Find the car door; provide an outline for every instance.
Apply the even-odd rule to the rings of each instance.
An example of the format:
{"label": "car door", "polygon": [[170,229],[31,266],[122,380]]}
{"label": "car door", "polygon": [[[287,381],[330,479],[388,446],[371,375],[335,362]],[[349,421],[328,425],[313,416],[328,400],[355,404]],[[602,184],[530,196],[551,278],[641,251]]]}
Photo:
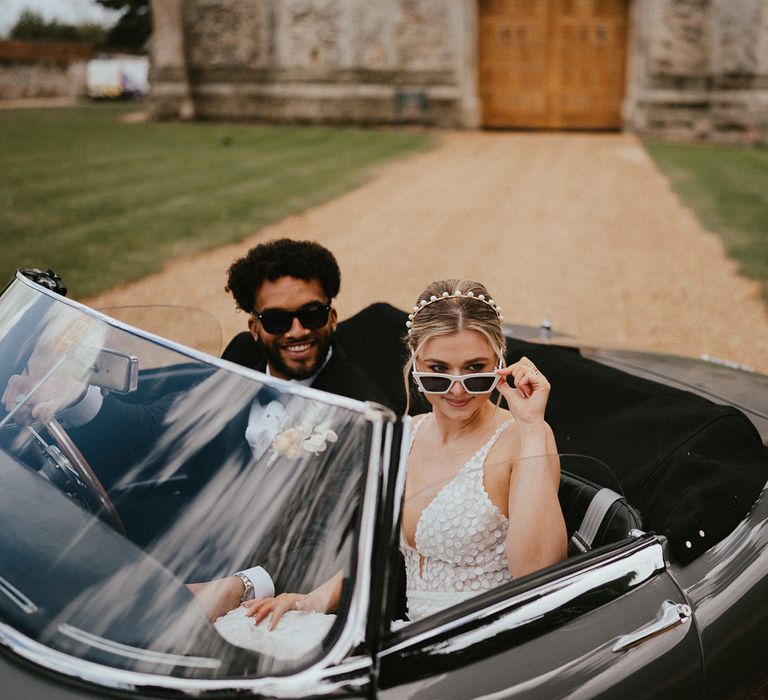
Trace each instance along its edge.
{"label": "car door", "polygon": [[665,697],[696,697],[702,694],[703,676],[698,634],[685,597],[667,571],[663,538],[644,534],[638,538],[572,558],[555,567],[508,584],[422,620],[400,626],[395,623],[384,636],[378,657],[379,698],[448,698]]}

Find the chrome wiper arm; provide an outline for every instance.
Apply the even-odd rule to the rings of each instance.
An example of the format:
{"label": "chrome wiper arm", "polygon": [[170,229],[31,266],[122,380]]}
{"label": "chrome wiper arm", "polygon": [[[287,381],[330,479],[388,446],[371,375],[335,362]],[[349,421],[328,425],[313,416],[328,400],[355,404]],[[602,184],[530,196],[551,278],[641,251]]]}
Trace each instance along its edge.
{"label": "chrome wiper arm", "polygon": [[28,614],[32,614],[38,611],[38,606],[28,597],[8,581],[4,577],[0,576],[0,592],[13,602],[14,604]]}
{"label": "chrome wiper arm", "polygon": [[108,653],[142,662],[161,665],[199,668],[218,669],[222,664],[220,659],[208,657],[191,656],[156,651],[125,644],[99,636],[67,623],[58,624],[59,632],[79,642]]}

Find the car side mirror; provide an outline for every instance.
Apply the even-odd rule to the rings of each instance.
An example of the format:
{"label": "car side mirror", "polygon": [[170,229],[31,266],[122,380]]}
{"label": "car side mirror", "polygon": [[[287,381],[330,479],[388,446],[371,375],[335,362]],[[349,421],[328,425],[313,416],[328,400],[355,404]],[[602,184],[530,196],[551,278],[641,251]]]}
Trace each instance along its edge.
{"label": "car side mirror", "polygon": [[34,282],[62,296],[67,296],[67,289],[64,285],[60,276],[50,269],[44,271],[37,268],[19,268],[18,272]]}

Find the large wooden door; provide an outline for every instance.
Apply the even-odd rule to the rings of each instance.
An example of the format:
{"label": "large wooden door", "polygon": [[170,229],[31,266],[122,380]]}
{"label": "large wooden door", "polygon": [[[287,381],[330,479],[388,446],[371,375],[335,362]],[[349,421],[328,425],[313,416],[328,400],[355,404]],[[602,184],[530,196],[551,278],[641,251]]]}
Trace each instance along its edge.
{"label": "large wooden door", "polygon": [[479,89],[483,112],[483,126],[496,127],[619,129],[621,125],[621,105],[624,95],[628,0],[479,0]]}

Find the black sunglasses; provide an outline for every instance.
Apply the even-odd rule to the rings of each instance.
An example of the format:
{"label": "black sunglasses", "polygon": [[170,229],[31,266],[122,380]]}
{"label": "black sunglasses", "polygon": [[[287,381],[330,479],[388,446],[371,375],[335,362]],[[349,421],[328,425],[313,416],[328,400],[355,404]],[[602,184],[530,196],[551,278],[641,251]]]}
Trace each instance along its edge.
{"label": "black sunglasses", "polygon": [[305,329],[312,330],[320,328],[327,323],[331,307],[329,304],[323,304],[319,302],[311,302],[294,311],[290,311],[282,309],[267,309],[256,315],[266,332],[272,334],[283,334],[291,328],[296,317]]}

